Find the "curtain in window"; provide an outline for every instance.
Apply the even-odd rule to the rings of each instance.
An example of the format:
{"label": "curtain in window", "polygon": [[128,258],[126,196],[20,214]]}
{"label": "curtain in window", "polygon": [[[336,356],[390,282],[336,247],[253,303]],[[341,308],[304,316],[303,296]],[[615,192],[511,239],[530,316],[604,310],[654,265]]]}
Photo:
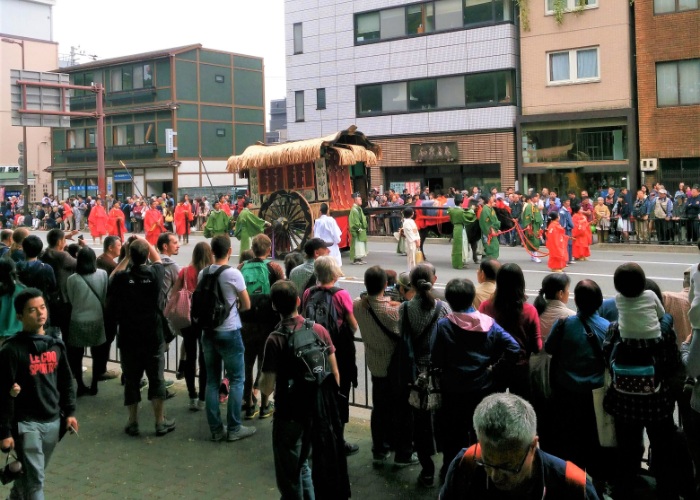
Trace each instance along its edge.
{"label": "curtain in window", "polygon": [[381,11],[380,15],[381,17],[380,27],[381,31],[381,39],[394,38],[404,36],[406,35],[405,7],[400,8],[398,8]]}
{"label": "curtain in window", "polygon": [[700,104],[700,59],[678,62],[680,82],[680,105]]}
{"label": "curtain in window", "polygon": [[297,23],[293,25],[293,35],[294,37],[293,42],[294,46],[293,48],[295,54],[303,52],[303,38],[302,23]]}
{"label": "curtain in window", "polygon": [[678,5],[678,10],[681,11],[689,10],[694,9],[698,9],[700,1],[696,0],[679,0]]}
{"label": "curtain in window", "polygon": [[382,110],[385,112],[407,111],[407,91],[405,82],[382,85]]}
{"label": "curtain in window", "polygon": [[295,91],[295,115],[296,113],[295,120],[298,121],[304,121],[304,91]]}
{"label": "curtain in window", "polygon": [[592,49],[590,50],[581,50],[577,51],[577,79],[594,78],[598,77],[598,72],[597,49]]}
{"label": "curtain in window", "polygon": [[435,3],[435,20],[436,30],[444,30],[463,27],[462,4],[462,0],[442,0]]}
{"label": "curtain in window", "polygon": [[465,85],[463,76],[443,78],[437,79],[437,90],[438,108],[448,108],[465,107]]}
{"label": "curtain in window", "polygon": [[121,69],[111,70],[111,91],[115,92],[116,91],[122,91],[122,76]]}
{"label": "curtain in window", "polygon": [[657,14],[661,13],[674,12],[675,10],[675,0],[654,0],[654,12]]}
{"label": "curtain in window", "polygon": [[550,54],[550,81],[556,81],[569,80],[569,53],[562,53]]}
{"label": "curtain in window", "polygon": [[667,106],[678,105],[678,80],[677,67],[675,63],[670,63],[668,64],[657,64],[656,70],[657,76],[657,106]]}

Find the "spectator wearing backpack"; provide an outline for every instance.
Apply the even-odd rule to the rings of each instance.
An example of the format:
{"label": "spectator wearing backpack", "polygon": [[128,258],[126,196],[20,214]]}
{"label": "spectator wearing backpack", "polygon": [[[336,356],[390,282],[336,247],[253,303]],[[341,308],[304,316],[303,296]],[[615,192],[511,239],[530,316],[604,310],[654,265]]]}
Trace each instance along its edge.
{"label": "spectator wearing backpack", "polygon": [[[205,397],[207,418],[211,433],[211,440],[217,442],[225,440],[232,442],[251,436],[256,432],[256,428],[241,426],[241,404],[243,393],[245,374],[244,347],[241,334],[242,325],[239,313],[250,309],[250,301],[243,276],[239,270],[227,266],[232,253],[230,237],[224,235],[216,235],[211,241],[214,263],[199,273],[197,288],[193,294],[191,314],[193,323],[203,329],[202,342],[207,373],[207,384]],[[230,383],[226,425],[222,422],[219,406],[219,389],[222,377],[222,363]]]}
{"label": "spectator wearing backpack", "polygon": [[[272,436],[273,452],[277,485],[283,499],[320,498],[346,499],[350,497],[350,491],[342,430],[336,398],[340,376],[333,343],[327,330],[321,325],[298,315],[300,300],[295,286],[290,280],[277,281],[271,288],[271,301],[281,320],[277,328],[267,339],[260,383],[261,392],[269,396],[274,390],[276,403]],[[313,472],[308,466],[308,456],[313,453]]]}
{"label": "spectator wearing backpack", "polygon": [[[241,312],[242,327],[241,332],[245,351],[244,355],[245,365],[245,381],[243,395],[245,418],[249,420],[258,415],[262,419],[272,416],[275,407],[264,393],[261,397],[261,404],[259,409],[254,393],[258,381],[263,360],[266,338],[275,328],[278,321],[278,316],[272,307],[270,296],[270,287],[276,282],[284,279],[284,272],[280,265],[267,259],[271,252],[271,239],[262,233],[254,237],[251,242],[254,258],[240,264],[239,268],[244,278],[251,305],[249,310]],[[257,359],[258,365],[258,373],[253,377],[253,369]]]}
{"label": "spectator wearing backpack", "polygon": [[316,279],[314,279],[314,266],[315,260],[322,256],[329,255],[330,251],[329,249],[330,245],[320,238],[312,238],[305,244],[304,249],[307,258],[304,263],[294,268],[289,274],[289,278],[296,286],[301,299],[305,291],[312,286],[316,286]]}
{"label": "spectator wearing backpack", "polygon": [[314,237],[322,240],[330,244],[329,247],[330,255],[335,258],[339,266],[342,266],[342,261],[340,251],[338,246],[341,240],[342,232],[337,222],[334,218],[329,216],[329,205],[323,202],[320,206],[320,217],[315,221],[314,228]]}
{"label": "spectator wearing backpack", "polygon": [[[118,337],[124,381],[124,405],[128,407],[129,419],[124,432],[131,436],[138,436],[140,432],[138,420],[138,406],[141,400],[140,385],[144,370],[148,379],[148,398],[152,403],[155,419],[156,436],[162,436],[175,430],[175,420],[166,418],[164,404],[166,397],[166,390],[164,378],[164,342],[159,304],[160,291],[165,272],[158,251],[144,239],[132,236],[125,246],[126,257],[119,264],[115,270],[107,292],[106,318],[115,323],[109,327],[119,329]],[[146,264],[150,258],[152,265]]]}
{"label": "spectator wearing backpack", "polygon": [[373,406],[371,416],[371,426],[373,462],[381,465],[389,458],[392,448],[396,453],[397,461],[404,462],[410,458],[413,451],[412,438],[412,420],[407,409],[407,402],[392,390],[392,378],[389,372],[391,360],[400,339],[398,322],[400,302],[393,302],[385,293],[388,279],[386,271],[379,266],[372,266],[365,271],[364,278],[367,295],[360,299],[356,299],[353,306],[354,314],[358,323],[365,348],[367,365],[372,377],[372,396]]}
{"label": "spectator wearing backpack", "polygon": [[[343,424],[349,422],[349,395],[351,387],[357,387],[357,368],[355,362],[355,354],[354,333],[358,328],[357,322],[354,315],[352,299],[348,291],[335,286],[336,281],[342,276],[342,271],[333,257],[326,255],[315,259],[314,270],[318,284],[308,289],[304,293],[302,301],[302,314],[307,318],[319,323],[328,330],[336,350],[336,356],[340,375],[339,406],[341,420]],[[359,447],[355,444],[345,442],[345,451],[348,456],[359,452]]]}

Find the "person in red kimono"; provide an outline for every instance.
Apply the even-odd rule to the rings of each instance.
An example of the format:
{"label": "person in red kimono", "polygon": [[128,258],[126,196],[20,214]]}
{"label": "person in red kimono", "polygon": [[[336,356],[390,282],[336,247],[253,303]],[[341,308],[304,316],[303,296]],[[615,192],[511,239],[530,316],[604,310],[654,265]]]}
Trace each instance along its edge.
{"label": "person in red kimono", "polygon": [[178,236],[178,241],[184,241],[184,244],[189,244],[190,224],[193,219],[192,209],[185,198],[183,201],[179,202],[175,208],[174,213],[175,230]]}
{"label": "person in red kimono", "polygon": [[144,229],[147,241],[151,244],[155,246],[161,233],[165,231],[164,220],[162,213],[157,207],[158,203],[156,200],[152,200],[150,209],[144,214]]}
{"label": "person in red kimono", "polygon": [[98,198],[95,202],[95,205],[91,208],[88,220],[88,224],[93,240],[94,245],[98,239],[100,244],[102,244],[102,237],[107,235],[108,233],[107,227],[109,218],[102,204],[102,199]]}
{"label": "person in red kimono", "polygon": [[547,235],[546,242],[546,246],[549,251],[548,267],[554,272],[562,272],[567,263],[568,259],[567,241],[568,237],[559,222],[559,216],[557,212],[553,212],[549,214],[549,222],[546,231]]}
{"label": "person in red kimono", "polygon": [[224,211],[229,218],[232,216],[232,211],[228,202],[228,200],[225,196],[221,196],[219,200],[220,206],[222,211]]}
{"label": "person in red kimono", "polygon": [[63,202],[63,211],[64,231],[70,232],[74,228],[72,207],[69,199]]}
{"label": "person in red kimono", "polygon": [[573,222],[572,236],[573,240],[572,255],[575,260],[588,260],[591,254],[590,251],[590,246],[592,243],[592,235],[589,222],[585,214],[582,212],[581,207],[574,207],[573,210],[574,213],[572,218]]}
{"label": "person in red kimono", "polygon": [[114,201],[112,208],[109,212],[108,229],[109,236],[117,236],[123,242],[126,231],[125,222],[125,216],[118,201]]}

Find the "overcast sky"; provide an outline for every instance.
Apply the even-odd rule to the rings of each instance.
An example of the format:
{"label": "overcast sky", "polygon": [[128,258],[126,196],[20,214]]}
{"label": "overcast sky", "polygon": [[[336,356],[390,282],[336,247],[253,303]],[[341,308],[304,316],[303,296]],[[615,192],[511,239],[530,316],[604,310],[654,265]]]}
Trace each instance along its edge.
{"label": "overcast sky", "polygon": [[[268,112],[270,99],[285,98],[284,0],[200,0],[177,2],[162,0],[122,0],[114,2],[79,0],[58,0],[54,8],[54,41],[58,42],[61,56],[70,52],[71,46],[78,46],[87,54],[94,54],[103,59],[197,43],[207,48],[263,57],[265,66],[265,99]],[[90,62],[90,58],[82,57],[79,62]]]}

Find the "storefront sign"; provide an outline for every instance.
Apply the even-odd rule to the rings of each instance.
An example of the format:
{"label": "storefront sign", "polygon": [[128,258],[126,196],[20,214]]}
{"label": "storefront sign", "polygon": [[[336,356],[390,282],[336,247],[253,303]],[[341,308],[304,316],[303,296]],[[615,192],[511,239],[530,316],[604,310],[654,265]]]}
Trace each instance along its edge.
{"label": "storefront sign", "polygon": [[426,162],[453,162],[458,160],[458,149],[457,142],[446,142],[442,143],[433,143],[411,144],[411,160],[419,163]]}
{"label": "storefront sign", "polygon": [[6,198],[10,198],[13,196],[19,197],[21,195],[21,191],[17,190],[5,190],[4,193],[4,197]]}
{"label": "storefront sign", "polygon": [[115,173],[113,174],[113,178],[114,182],[118,182],[123,181],[131,182],[132,181],[132,177],[130,173],[126,172],[118,172],[120,173]]}

